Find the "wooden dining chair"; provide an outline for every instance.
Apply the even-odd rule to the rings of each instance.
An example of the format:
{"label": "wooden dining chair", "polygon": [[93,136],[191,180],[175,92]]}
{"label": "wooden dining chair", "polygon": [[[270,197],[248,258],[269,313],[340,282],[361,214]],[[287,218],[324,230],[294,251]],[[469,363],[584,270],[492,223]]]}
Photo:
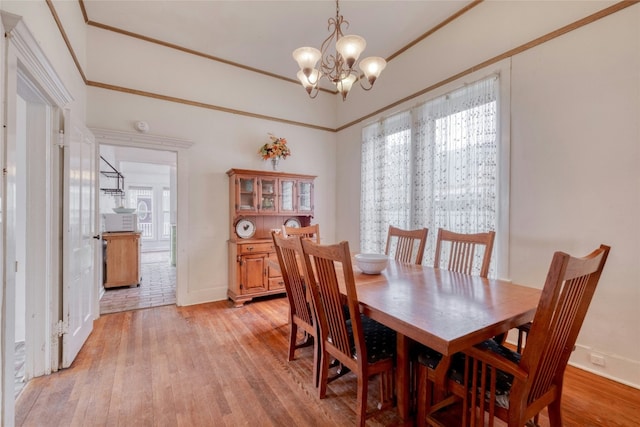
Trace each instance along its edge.
{"label": "wooden dining chair", "polygon": [[[318,389],[318,396],[323,399],[326,395],[327,383],[336,377],[329,378],[330,358],[334,358],[358,377],[357,386],[357,406],[356,411],[357,425],[364,426],[367,414],[367,397],[369,377],[379,374],[380,394],[380,410],[391,405],[393,394],[393,374],[396,339],[395,331],[365,316],[360,313],[348,241],[332,245],[319,245],[309,240],[302,239],[304,257],[303,272],[309,283],[315,284],[310,290],[319,325],[321,347],[320,378]],[[346,318],[343,308],[346,299],[350,318]],[[344,293],[341,293],[340,281],[344,283]],[[341,264],[341,271],[336,269],[336,263]]]}
{"label": "wooden dining chair", "polygon": [[[485,411],[488,415],[488,425],[493,426],[496,417],[505,422],[511,427],[520,427],[548,406],[550,427],[562,427],[561,402],[564,372],[602,272],[610,250],[608,246],[602,245],[584,258],[576,258],[562,252],[555,253],[550,266],[537,310],[532,323],[528,341],[521,354],[513,351],[492,340],[488,340],[463,352],[464,357],[453,363],[448,382],[448,390],[460,399],[461,414],[463,425],[485,425]],[[437,425],[440,405],[435,404],[427,419],[430,424]]]}
{"label": "wooden dining chair", "polygon": [[320,237],[319,224],[308,225],[310,226],[298,227],[293,227],[283,226],[283,231],[285,236],[291,236],[295,235],[310,239],[315,240],[316,243],[320,244]]}
{"label": "wooden dining chair", "polygon": [[[300,261],[303,257],[302,252],[301,238],[299,236],[285,237],[274,231],[272,236],[286,291],[287,298],[290,306],[289,315],[290,335],[289,340],[288,361],[294,360],[296,350],[313,344],[314,348],[313,377],[315,386],[318,387],[319,344],[317,330],[318,325],[307,295],[305,282],[300,267]],[[298,329],[302,330],[304,336],[302,341],[298,343]]]}
{"label": "wooden dining chair", "polygon": [[[440,228],[438,231],[434,262],[434,268],[445,268],[449,270],[467,274],[476,274],[485,279],[488,275],[495,236],[495,232],[491,231],[482,233],[468,234],[457,233]],[[479,267],[476,262],[476,255],[478,250],[483,250]],[[446,251],[448,245],[449,250]]]}
{"label": "wooden dining chair", "polygon": [[[469,275],[476,275],[487,278],[489,269],[495,236],[495,231],[481,233],[467,234],[459,233],[439,228],[436,243],[434,262],[434,268],[441,268]],[[414,360],[418,361],[415,365],[417,372],[413,371],[416,379],[418,424],[424,426],[426,409],[433,396],[433,384],[435,380],[435,368],[439,365],[443,358],[441,354],[425,346],[416,344],[414,350]],[[504,335],[495,338],[500,342],[504,341]],[[446,363],[452,363],[452,358],[445,358]]]}
{"label": "wooden dining chair", "polygon": [[[426,228],[411,230],[405,230],[390,225],[388,231],[385,252],[388,256],[392,250],[393,251],[395,259],[401,262],[408,263],[414,263],[421,266],[427,240],[428,229]],[[415,258],[414,256],[415,249]]]}

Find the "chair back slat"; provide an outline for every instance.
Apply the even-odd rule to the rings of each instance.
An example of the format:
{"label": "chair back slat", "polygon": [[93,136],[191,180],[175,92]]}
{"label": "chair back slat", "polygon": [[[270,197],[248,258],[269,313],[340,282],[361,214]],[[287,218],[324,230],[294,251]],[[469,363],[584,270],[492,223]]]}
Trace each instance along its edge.
{"label": "chair back slat", "polygon": [[[346,241],[332,245],[320,245],[308,240],[302,240],[304,255],[304,274],[308,277],[314,277],[312,294],[317,314],[322,339],[325,344],[335,347],[342,354],[341,361],[352,362],[354,357],[353,346],[359,363],[367,360],[366,349],[360,316],[349,247]],[[353,336],[353,343],[349,340],[344,309],[344,305],[348,306]],[[340,263],[342,267],[342,274],[338,275],[336,271],[336,263]],[[346,300],[340,290],[341,281],[346,292]]]}
{"label": "chair back slat", "polygon": [[522,354],[521,365],[530,375],[531,381],[526,383],[514,382],[512,397],[519,396],[527,405],[535,401],[549,391],[554,385],[562,383],[562,377],[596,288],[610,249],[607,245],[602,246],[584,258],[575,258],[561,252],[555,252],[527,342]]}
{"label": "chair back slat", "polygon": [[287,296],[290,305],[291,315],[299,318],[310,326],[314,324],[308,303],[305,282],[299,267],[299,260],[302,256],[302,247],[299,239],[281,237],[277,233],[272,233],[275,250],[277,256],[285,286]]}
{"label": "chair back slat", "polygon": [[346,326],[346,320],[342,309],[341,296],[339,289],[339,284],[333,260],[314,256],[313,261],[317,277],[316,277],[320,302],[326,317],[327,328],[327,335],[326,339],[331,342],[334,346],[346,355],[351,356],[351,346],[349,342]]}
{"label": "chair back slat", "polygon": [[426,244],[428,229],[426,228],[411,230],[405,230],[393,226],[389,226],[385,252],[388,255],[393,255],[396,260],[406,263],[414,263],[420,265],[422,261]]}
{"label": "chair back slat", "polygon": [[[491,231],[483,233],[465,234],[439,229],[438,232],[434,262],[434,268],[443,268],[443,263],[448,270],[470,275],[475,273],[481,277],[485,278],[488,276],[495,237],[495,232]],[[479,250],[483,251],[480,258]],[[449,250],[445,251],[448,245]]]}
{"label": "chair back slat", "polygon": [[285,236],[289,236],[296,235],[305,238],[313,240],[317,243],[320,244],[320,239],[319,224],[308,225],[310,226],[300,227],[293,227],[283,226],[283,231]]}

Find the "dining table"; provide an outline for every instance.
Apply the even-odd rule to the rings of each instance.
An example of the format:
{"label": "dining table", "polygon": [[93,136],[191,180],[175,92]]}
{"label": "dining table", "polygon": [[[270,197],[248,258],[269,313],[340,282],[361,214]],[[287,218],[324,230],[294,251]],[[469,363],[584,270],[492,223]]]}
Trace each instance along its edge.
{"label": "dining table", "polygon": [[[410,372],[410,350],[413,343],[420,343],[442,354],[443,358],[435,370],[436,387],[443,389],[451,356],[486,340],[506,333],[511,329],[533,320],[541,293],[540,289],[519,285],[507,280],[484,278],[432,267],[401,262],[390,258],[387,267],[379,274],[366,274],[353,264],[353,272],[360,309],[363,314],[396,331],[397,335],[396,362],[396,397],[398,413],[401,419],[408,423],[411,419],[410,406],[411,385]],[[336,265],[340,287],[344,290],[342,266]],[[280,266],[276,261],[270,267],[280,270]]]}
{"label": "dining table", "polygon": [[[445,362],[454,354],[490,338],[506,334],[509,330],[533,320],[542,290],[516,284],[506,280],[491,279],[420,265],[403,263],[390,259],[387,267],[379,274],[372,275],[361,272],[357,267],[353,266],[357,295],[362,313],[397,332],[396,377],[396,393],[398,413],[403,420],[410,420],[410,349],[413,342],[421,343],[442,354]],[[436,369],[436,386],[444,386],[448,364],[441,362]]]}

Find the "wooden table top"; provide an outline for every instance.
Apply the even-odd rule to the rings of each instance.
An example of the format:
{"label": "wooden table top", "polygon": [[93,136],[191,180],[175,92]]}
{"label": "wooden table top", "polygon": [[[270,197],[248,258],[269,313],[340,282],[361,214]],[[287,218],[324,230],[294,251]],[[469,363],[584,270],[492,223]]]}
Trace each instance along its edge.
{"label": "wooden table top", "polygon": [[380,322],[402,334],[445,355],[450,355],[532,320],[541,294],[541,290],[518,285],[505,281],[481,278],[429,267],[405,264],[390,260],[387,268],[379,275],[367,275],[354,268],[358,297],[364,314]]}

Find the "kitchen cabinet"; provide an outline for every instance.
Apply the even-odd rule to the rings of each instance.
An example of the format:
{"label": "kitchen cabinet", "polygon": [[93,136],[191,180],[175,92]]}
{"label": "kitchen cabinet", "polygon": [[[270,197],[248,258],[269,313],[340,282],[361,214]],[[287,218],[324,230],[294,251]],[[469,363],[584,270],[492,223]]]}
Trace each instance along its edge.
{"label": "kitchen cabinet", "polygon": [[229,271],[228,296],[235,306],[240,306],[257,297],[286,292],[278,269],[269,267],[278,262],[271,237],[271,230],[280,230],[285,222],[298,224],[302,226],[309,225],[314,212],[313,189],[315,176],[277,172],[231,169],[226,173],[229,177],[229,235],[228,246],[229,252],[228,267]]}
{"label": "kitchen cabinet", "polygon": [[140,232],[113,232],[109,233],[103,233],[104,253],[103,286],[107,288],[125,286],[139,286],[141,281],[140,264]]}

